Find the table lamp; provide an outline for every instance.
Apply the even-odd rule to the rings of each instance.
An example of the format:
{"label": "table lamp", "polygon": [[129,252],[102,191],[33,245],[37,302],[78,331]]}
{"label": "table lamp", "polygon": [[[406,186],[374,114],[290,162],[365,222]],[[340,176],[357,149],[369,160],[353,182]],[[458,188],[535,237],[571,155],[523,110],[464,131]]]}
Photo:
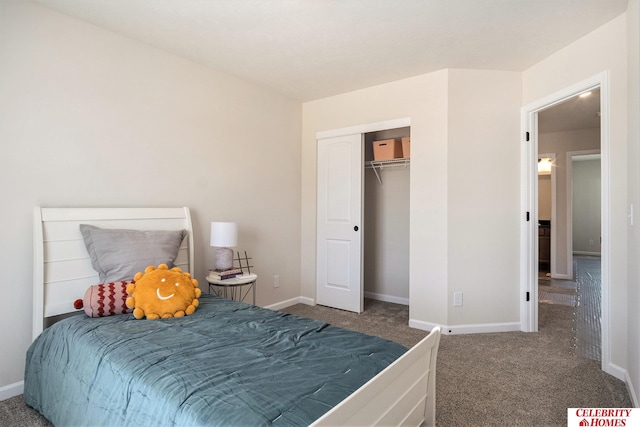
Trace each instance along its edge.
{"label": "table lamp", "polygon": [[233,222],[211,222],[210,246],[216,247],[214,261],[214,269],[223,271],[231,269],[233,266],[233,250],[229,248],[237,245],[237,224]]}

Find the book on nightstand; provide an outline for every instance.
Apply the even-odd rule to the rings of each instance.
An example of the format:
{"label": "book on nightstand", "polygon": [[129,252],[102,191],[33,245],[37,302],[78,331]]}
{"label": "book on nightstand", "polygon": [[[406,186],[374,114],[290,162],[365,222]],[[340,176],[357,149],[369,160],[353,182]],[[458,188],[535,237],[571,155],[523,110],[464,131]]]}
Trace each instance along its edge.
{"label": "book on nightstand", "polygon": [[234,268],[226,270],[210,269],[208,277],[216,280],[223,280],[233,278],[237,276],[242,275],[242,270],[239,268]]}

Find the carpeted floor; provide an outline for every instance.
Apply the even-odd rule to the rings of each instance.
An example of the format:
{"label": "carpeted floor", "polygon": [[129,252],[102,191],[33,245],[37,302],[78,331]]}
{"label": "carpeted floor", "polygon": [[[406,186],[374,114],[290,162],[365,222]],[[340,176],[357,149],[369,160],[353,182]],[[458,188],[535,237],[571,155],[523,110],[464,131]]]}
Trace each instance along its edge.
{"label": "carpeted floor", "polygon": [[0,426],[7,427],[50,427],[52,424],[48,422],[45,418],[41,416],[34,410],[25,405],[22,394],[0,402]]}
{"label": "carpeted floor", "polygon": [[[559,304],[539,304],[539,333],[517,332],[442,336],[437,363],[437,425],[446,426],[566,426],[567,407],[630,407],[631,403],[625,384],[600,370],[599,363],[576,356],[572,307]],[[311,307],[298,304],[283,311],[327,321],[336,325],[382,336],[407,345],[417,342],[425,333],[408,328],[408,307],[366,300],[365,312],[359,315],[319,306]],[[389,327],[378,316],[388,319],[404,319],[397,328]]]}

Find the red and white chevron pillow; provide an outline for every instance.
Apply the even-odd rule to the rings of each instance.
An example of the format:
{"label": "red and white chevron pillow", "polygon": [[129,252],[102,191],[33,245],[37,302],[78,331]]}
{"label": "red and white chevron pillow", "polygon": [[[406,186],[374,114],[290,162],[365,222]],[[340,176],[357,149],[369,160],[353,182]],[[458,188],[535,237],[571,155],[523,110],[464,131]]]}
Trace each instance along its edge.
{"label": "red and white chevron pillow", "polygon": [[101,317],[119,314],[129,313],[132,311],[126,305],[126,300],[128,296],[126,291],[128,284],[135,283],[133,280],[94,285],[89,287],[86,291],[83,300],[78,299],[73,303],[76,309],[84,308],[85,313],[90,317]]}

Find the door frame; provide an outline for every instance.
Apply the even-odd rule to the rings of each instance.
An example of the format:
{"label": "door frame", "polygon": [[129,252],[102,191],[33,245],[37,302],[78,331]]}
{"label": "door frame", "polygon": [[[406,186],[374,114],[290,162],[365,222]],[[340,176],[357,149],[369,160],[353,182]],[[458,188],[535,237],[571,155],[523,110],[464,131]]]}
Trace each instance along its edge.
{"label": "door frame", "polygon": [[[555,203],[557,190],[556,185],[556,173],[555,168],[552,167],[550,175],[551,183],[551,219],[552,229],[553,231],[553,224],[557,224],[557,203]],[[552,231],[551,233],[550,246],[551,246],[550,250],[549,271],[553,278],[555,270],[556,242],[557,235]],[[543,157],[548,157],[552,159],[552,164],[556,164],[556,153],[536,153],[536,159]],[[534,265],[539,266],[539,261],[536,257],[535,261]],[[538,186],[538,176],[536,173],[536,189]],[[538,258],[539,252],[537,249],[535,253]],[[538,207],[536,204],[536,216],[538,212]],[[538,202],[538,196],[536,196],[536,202]]]}
{"label": "door frame", "polygon": [[[601,228],[602,238],[601,277],[602,283],[601,318],[601,350],[601,368],[607,373],[611,362],[610,321],[610,256],[611,252],[610,235],[610,144],[609,138],[610,130],[610,87],[608,70],[598,74],[524,106],[521,110],[521,205],[523,216],[521,231],[521,278],[520,282],[521,296],[520,310],[521,330],[525,332],[538,332],[538,306],[537,265],[533,264],[537,261],[537,204],[538,191],[537,184],[538,112],[551,107],[590,89],[600,88],[601,124]],[[525,220],[528,214],[530,221]]]}
{"label": "door frame", "polygon": [[402,118],[365,124],[342,128],[316,132],[316,140],[348,135],[356,134],[360,133],[361,134],[399,128],[407,127],[411,127],[411,118]]}

